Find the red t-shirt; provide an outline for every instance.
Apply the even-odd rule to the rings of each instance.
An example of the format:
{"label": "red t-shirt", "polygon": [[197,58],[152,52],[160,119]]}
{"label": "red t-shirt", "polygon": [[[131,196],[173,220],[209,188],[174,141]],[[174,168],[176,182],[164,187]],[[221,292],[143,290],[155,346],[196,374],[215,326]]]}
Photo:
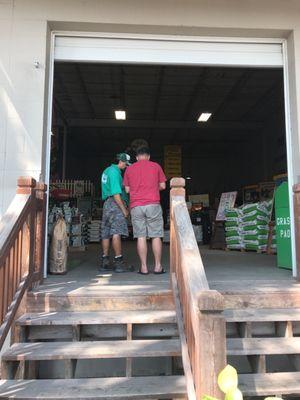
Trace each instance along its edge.
{"label": "red t-shirt", "polygon": [[140,160],[130,166],[126,169],[123,182],[124,186],[130,187],[130,207],[133,208],[137,206],[142,206],[152,204],[159,204],[160,202],[159,183],[162,183],[166,181],[165,175],[160,165],[154,162],[146,160]]}

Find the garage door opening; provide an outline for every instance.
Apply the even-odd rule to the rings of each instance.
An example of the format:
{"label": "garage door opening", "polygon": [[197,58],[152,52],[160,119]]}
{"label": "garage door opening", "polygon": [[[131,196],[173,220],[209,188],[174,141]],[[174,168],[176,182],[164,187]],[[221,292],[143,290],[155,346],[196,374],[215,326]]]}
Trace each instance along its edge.
{"label": "garage door opening", "polygon": [[[291,272],[287,269],[278,268],[277,248],[279,227],[275,227],[267,256],[267,247],[269,223],[279,213],[283,225],[288,225],[288,210],[279,210],[289,203],[285,189],[278,195],[278,211],[273,203],[274,193],[287,179],[287,167],[283,80],[283,68],[246,68],[194,66],[144,65],[98,63],[56,62],[54,70],[53,114],[51,145],[51,187],[49,207],[49,244],[57,211],[63,212],[67,221],[69,244],[68,270],[72,273],[90,277],[95,275],[101,254],[100,233],[102,206],[100,187],[100,174],[112,161],[117,153],[125,151],[133,157],[138,146],[148,144],[151,151],[151,158],[162,166],[169,178],[180,173],[186,180],[187,199],[191,210],[191,217],[209,281],[244,279],[270,279],[290,277]],[[235,203],[236,215],[226,215],[227,221],[215,224],[221,194],[228,192],[237,192]],[[168,190],[162,193],[161,200],[164,212],[165,228],[163,265],[168,268],[168,194]],[[129,265],[139,266],[134,243],[130,238],[124,242],[124,254]],[[284,249],[287,262],[282,267],[292,268],[290,249]],[[221,229],[222,246],[218,245],[214,232],[217,226]],[[125,110],[126,120],[116,120],[115,110]],[[255,218],[269,207],[268,215],[262,215],[265,220],[262,224]],[[206,122],[197,121],[202,113],[211,114]],[[256,204],[249,208],[251,215],[247,215],[247,208],[242,206]],[[253,228],[253,224],[259,225],[259,229]]]}

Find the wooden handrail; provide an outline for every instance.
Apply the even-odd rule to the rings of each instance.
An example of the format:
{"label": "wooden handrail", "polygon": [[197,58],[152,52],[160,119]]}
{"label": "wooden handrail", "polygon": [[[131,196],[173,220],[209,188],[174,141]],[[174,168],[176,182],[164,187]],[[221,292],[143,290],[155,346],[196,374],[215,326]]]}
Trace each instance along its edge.
{"label": "wooden handrail", "polygon": [[42,279],[43,264],[44,258],[45,222],[46,186],[42,183],[37,183],[32,177],[22,177],[18,179],[17,192],[8,209],[0,221],[0,351],[10,329],[19,306],[26,291],[34,284],[38,282]]}
{"label": "wooden handrail", "polygon": [[192,394],[188,382],[188,399],[201,398],[204,394],[221,398],[221,393],[217,384],[217,376],[226,364],[226,333],[225,320],[222,314],[224,307],[223,295],[214,290],[210,290],[198,246],[196,240],[185,200],[185,180],[181,178],[173,178],[171,182],[170,201],[170,264],[173,289],[176,303],[176,293],[178,293],[181,309],[177,314],[182,313],[184,332],[182,346],[186,344],[192,373],[195,395]]}

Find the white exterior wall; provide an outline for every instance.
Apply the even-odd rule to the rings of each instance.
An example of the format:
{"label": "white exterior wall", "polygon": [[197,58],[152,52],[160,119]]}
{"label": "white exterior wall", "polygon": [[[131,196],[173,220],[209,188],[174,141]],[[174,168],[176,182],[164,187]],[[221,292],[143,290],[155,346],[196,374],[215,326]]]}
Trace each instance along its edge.
{"label": "white exterior wall", "polygon": [[[38,179],[40,172],[44,170],[44,144],[43,137],[45,133],[47,86],[47,75],[46,66],[48,58],[47,52],[51,30],[95,31],[195,35],[266,37],[288,38],[290,85],[290,94],[292,121],[294,172],[294,180],[300,181],[300,164],[298,132],[300,132],[300,121],[297,117],[300,113],[300,0],[292,0],[146,0],[0,0],[0,216],[7,208],[15,192],[17,177],[21,175],[31,175]],[[34,69],[34,61],[40,61],[41,69]]]}

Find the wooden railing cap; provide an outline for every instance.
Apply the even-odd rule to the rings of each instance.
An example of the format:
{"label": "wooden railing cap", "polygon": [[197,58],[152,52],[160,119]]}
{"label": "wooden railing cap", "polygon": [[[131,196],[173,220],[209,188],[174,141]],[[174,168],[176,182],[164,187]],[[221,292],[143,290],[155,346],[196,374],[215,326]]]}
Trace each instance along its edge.
{"label": "wooden railing cap", "polygon": [[33,189],[36,187],[36,181],[34,178],[30,177],[19,177],[17,181],[17,189],[16,193],[19,194],[31,194]]}
{"label": "wooden railing cap", "polygon": [[173,188],[185,187],[185,179],[180,177],[175,177],[171,179],[170,183],[170,187]]}
{"label": "wooden railing cap", "polygon": [[19,177],[17,181],[18,188],[19,187],[27,187],[34,188],[36,185],[36,180],[34,178],[30,177],[29,177],[23,176],[25,177]]}
{"label": "wooden railing cap", "polygon": [[224,298],[222,294],[215,290],[204,290],[200,292],[199,292],[197,298],[198,296],[198,306],[200,311],[223,311],[224,309]]}
{"label": "wooden railing cap", "polygon": [[40,191],[46,191],[47,187],[47,185],[45,183],[41,182],[37,182],[36,185],[36,189]]}
{"label": "wooden railing cap", "polygon": [[299,193],[300,191],[300,183],[295,184],[293,185],[293,189],[294,193]]}

